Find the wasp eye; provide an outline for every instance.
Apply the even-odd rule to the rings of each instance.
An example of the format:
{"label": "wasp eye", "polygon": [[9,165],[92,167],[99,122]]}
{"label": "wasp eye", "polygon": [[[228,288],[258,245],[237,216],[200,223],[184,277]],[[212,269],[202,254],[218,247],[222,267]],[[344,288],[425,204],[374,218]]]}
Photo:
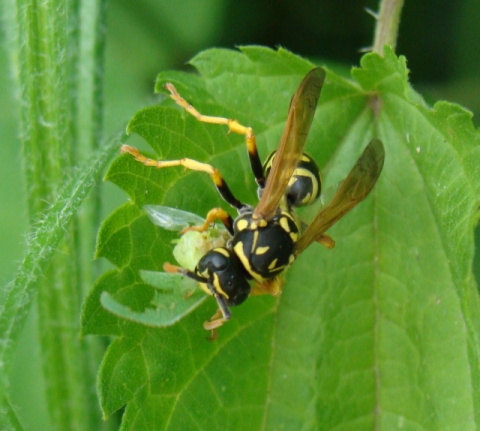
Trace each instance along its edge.
{"label": "wasp eye", "polygon": [[230,256],[227,249],[223,248],[218,248],[209,251],[201,258],[197,266],[197,270],[202,274],[205,270],[209,270],[211,272],[219,272],[225,270],[229,266],[229,262]]}

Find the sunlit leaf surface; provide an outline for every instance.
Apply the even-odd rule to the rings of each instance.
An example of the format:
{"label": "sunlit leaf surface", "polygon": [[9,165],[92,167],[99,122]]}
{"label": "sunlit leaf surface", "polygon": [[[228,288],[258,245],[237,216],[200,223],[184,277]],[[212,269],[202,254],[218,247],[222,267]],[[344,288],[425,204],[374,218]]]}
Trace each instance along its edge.
{"label": "sunlit leaf surface", "polygon": [[[158,170],[142,166],[127,154],[117,157],[106,177],[124,190],[131,199],[107,218],[99,234],[97,256],[106,258],[117,267],[99,278],[84,305],[83,333],[116,335],[102,363],[98,387],[105,416],[125,406],[122,430],[414,430],[475,430],[479,425],[479,343],[480,307],[471,271],[473,252],[473,228],[479,202],[480,172],[479,134],[471,124],[471,114],[455,104],[440,102],[430,109],[408,85],[405,61],[387,50],[384,58],[368,53],[350,80],[328,72],[306,149],[320,164],[327,187],[343,179],[374,135],[383,141],[386,154],[384,170],[371,195],[329,231],[337,244],[331,251],[314,243],[285,274],[286,283],[281,297],[253,297],[234,310],[232,320],[219,329],[217,341],[209,341],[202,325],[216,310],[215,302],[210,298],[172,327],[156,328],[109,313],[99,302],[107,298],[139,315],[163,313],[155,302],[160,290],[142,280],[141,270],[161,271],[164,261],[173,262],[172,243],[179,236],[152,224],[142,208],[145,204],[164,205],[202,215],[215,206],[227,207],[221,201],[207,175],[176,168]],[[217,49],[203,52],[192,60],[199,76],[167,71],[158,77],[157,90],[166,82],[173,82],[180,93],[203,113],[231,117],[255,129],[262,158],[276,147],[285,121],[291,96],[312,64],[285,51],[251,47],[238,52]],[[256,191],[242,136],[228,134],[224,127],[200,123],[168,101],[138,112],[129,124],[129,132],[141,135],[151,148],[151,156],[162,159],[193,158],[218,167],[238,199],[255,205]]]}

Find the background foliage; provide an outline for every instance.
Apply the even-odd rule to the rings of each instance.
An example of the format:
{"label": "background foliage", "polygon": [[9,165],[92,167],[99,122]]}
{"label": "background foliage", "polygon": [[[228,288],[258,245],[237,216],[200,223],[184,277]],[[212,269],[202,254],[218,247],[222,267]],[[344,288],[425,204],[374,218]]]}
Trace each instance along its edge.
{"label": "background foliage", "polygon": [[[169,68],[179,68],[198,51],[213,45],[229,47],[251,43],[275,46],[280,44],[299,54],[338,62],[339,68],[359,63],[358,48],[369,45],[372,38],[373,19],[363,12],[363,4],[357,3],[345,14],[345,5],[335,1],[314,5],[309,2],[269,2],[197,1],[171,2],[145,1],[132,3],[124,0],[110,3],[108,14],[108,33],[106,79],[106,126],[109,131],[116,129],[121,121],[130,117],[139,108],[153,101],[152,90],[154,78],[159,71]],[[407,56],[413,84],[432,101],[438,98],[444,98],[461,103],[477,113],[474,120],[478,125],[479,100],[476,96],[479,86],[480,51],[476,29],[477,19],[480,15],[479,4],[474,0],[451,2],[415,2],[407,0],[403,13],[397,52]],[[6,54],[3,50],[0,59],[2,116],[0,120],[3,141],[0,159],[3,185],[0,197],[2,203],[0,278],[3,284],[10,279],[23,253],[24,241],[22,236],[26,231],[26,199],[21,183],[18,141],[16,137],[15,99],[12,94]],[[34,308],[30,322],[21,340],[12,374],[12,402],[20,407],[22,420],[33,429],[49,429],[44,399],[44,383],[39,363]],[[107,184],[104,188],[105,213],[125,200],[125,196],[113,187]],[[376,9],[376,2],[367,5]]]}

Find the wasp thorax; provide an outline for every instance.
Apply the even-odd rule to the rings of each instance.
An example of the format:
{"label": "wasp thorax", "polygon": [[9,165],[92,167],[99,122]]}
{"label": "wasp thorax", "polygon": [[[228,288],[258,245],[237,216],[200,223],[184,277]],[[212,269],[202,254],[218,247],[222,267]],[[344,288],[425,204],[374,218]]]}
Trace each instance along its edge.
{"label": "wasp thorax", "polygon": [[299,235],[299,228],[292,214],[280,208],[271,220],[255,219],[252,214],[243,214],[236,219],[234,225],[235,234],[232,239],[231,246],[249,275],[257,281],[261,282],[276,277],[279,273],[292,264],[294,259],[293,250]]}
{"label": "wasp thorax", "polygon": [[[321,192],[321,180],[318,166],[314,160],[307,154],[303,153],[291,177],[285,190],[285,195],[289,205],[295,207],[309,205],[313,203],[317,199]],[[265,176],[268,177],[275,158],[276,150],[269,155],[264,164]]]}
{"label": "wasp thorax", "polygon": [[196,273],[208,280],[207,284],[212,294],[221,296],[225,298],[227,305],[231,306],[238,305],[245,301],[250,294],[251,288],[244,271],[236,255],[226,248],[216,248],[206,253],[197,264]]}

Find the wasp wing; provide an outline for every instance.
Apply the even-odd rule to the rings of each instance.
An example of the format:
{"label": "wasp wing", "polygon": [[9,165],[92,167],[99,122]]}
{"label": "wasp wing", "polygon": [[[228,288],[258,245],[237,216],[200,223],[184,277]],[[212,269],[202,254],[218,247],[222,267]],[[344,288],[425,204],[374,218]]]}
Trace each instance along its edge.
{"label": "wasp wing", "polygon": [[373,139],[365,149],[360,157],[346,178],[342,183],[333,199],[315,218],[305,231],[296,244],[294,254],[298,255],[304,251],[310,244],[318,239],[332,226],[349,211],[352,209],[368,195],[378,179],[383,167],[385,154],[383,145],[381,141],[377,139]]}
{"label": "wasp wing", "polygon": [[152,223],[163,228],[163,229],[171,231],[179,231],[192,225],[203,225],[205,219],[195,214],[169,207],[158,205],[145,205],[143,208]]}
{"label": "wasp wing", "polygon": [[321,68],[315,68],[308,73],[302,81],[292,99],[286,124],[264,189],[259,203],[254,212],[254,216],[269,220],[275,215],[289,181],[302,155],[305,144],[315,112],[320,93],[325,77],[325,71]]}

